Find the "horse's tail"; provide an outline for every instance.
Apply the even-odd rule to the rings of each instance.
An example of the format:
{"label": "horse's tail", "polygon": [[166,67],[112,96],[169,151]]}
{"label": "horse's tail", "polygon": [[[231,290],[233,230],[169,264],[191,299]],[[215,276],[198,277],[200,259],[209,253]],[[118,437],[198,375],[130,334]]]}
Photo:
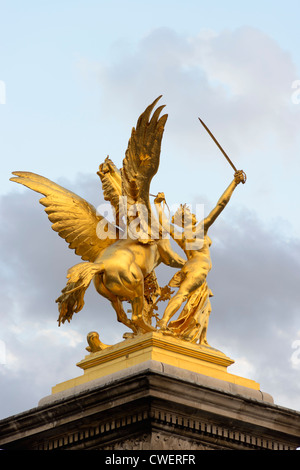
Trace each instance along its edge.
{"label": "horse's tail", "polygon": [[96,263],[84,262],[76,265],[69,269],[67,275],[68,281],[60,296],[56,301],[58,304],[59,312],[59,316],[58,320],[59,326],[66,321],[70,322],[73,314],[78,312],[84,307],[84,294],[93,278],[97,274],[101,273],[104,269],[104,263]]}

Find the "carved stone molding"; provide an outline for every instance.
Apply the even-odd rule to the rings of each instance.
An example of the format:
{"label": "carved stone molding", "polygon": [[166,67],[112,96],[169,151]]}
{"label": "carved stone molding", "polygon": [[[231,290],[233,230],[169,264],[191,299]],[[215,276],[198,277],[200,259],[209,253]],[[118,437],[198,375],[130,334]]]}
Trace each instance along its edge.
{"label": "carved stone molding", "polygon": [[50,450],[54,449],[151,450],[210,450],[214,449],[257,450],[293,450],[300,446],[300,413],[295,411],[274,405],[266,394],[249,394],[240,388],[230,392],[221,382],[209,381],[205,378],[192,376],[186,377],[178,370],[165,367],[163,373],[152,363],[148,363],[145,367],[127,371],[127,374],[113,376],[84,388],[74,389],[62,395],[58,394],[42,400],[36,408],[0,421],[0,449],[37,449]]}

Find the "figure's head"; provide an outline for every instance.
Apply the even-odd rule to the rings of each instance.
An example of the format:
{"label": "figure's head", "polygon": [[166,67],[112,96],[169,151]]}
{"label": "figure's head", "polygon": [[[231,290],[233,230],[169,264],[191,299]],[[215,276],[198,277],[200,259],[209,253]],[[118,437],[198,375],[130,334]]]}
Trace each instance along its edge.
{"label": "figure's head", "polygon": [[182,203],[177,210],[172,218],[172,223],[175,224],[180,227],[194,226],[198,223],[197,222],[196,216],[192,213],[186,204],[182,205]]}

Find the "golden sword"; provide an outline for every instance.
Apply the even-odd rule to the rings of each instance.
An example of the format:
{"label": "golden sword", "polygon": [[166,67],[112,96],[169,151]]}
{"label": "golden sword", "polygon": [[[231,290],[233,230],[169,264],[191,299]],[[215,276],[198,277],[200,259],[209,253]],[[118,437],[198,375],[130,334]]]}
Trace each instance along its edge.
{"label": "golden sword", "polygon": [[[237,170],[235,166],[227,154],[221,146],[217,140],[205,124],[200,118],[198,118],[200,122],[213,140],[221,151],[235,172],[237,172]],[[244,179],[244,181],[242,181],[243,185],[246,181],[246,175],[243,171]]]}

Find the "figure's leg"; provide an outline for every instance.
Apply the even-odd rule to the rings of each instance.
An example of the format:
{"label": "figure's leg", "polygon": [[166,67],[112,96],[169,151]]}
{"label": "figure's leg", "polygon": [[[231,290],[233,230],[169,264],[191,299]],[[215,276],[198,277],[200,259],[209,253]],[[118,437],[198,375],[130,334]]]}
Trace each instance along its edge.
{"label": "figure's leg", "polygon": [[159,320],[158,325],[161,329],[166,329],[167,325],[167,324],[172,317],[179,309],[183,303],[187,298],[188,297],[184,294],[178,292],[169,302],[166,308],[162,318],[163,319]]}
{"label": "figure's leg", "polygon": [[198,283],[194,279],[187,276],[181,284],[179,289],[177,293],[173,298],[171,298],[166,308],[162,318],[158,323],[158,326],[162,329],[166,329],[168,322],[179,309],[181,306],[188,298],[195,289],[199,287]]}

